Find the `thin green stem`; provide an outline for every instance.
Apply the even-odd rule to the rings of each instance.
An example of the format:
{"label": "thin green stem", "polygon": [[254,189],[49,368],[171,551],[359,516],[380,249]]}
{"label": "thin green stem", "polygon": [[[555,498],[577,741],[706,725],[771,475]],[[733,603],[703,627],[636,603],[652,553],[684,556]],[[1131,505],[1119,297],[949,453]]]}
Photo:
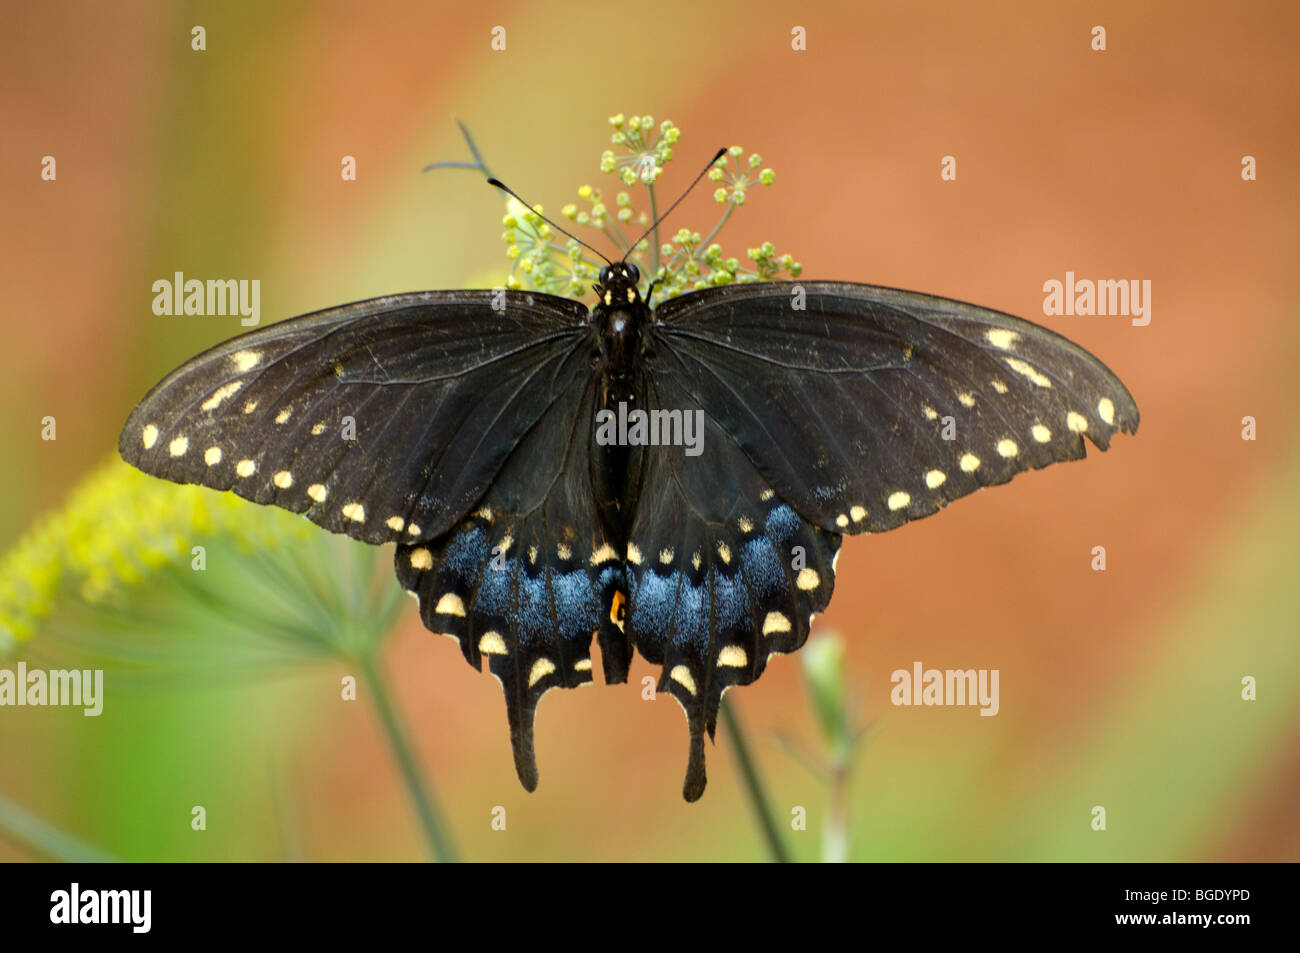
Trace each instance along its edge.
{"label": "thin green stem", "polygon": [[46,858],[69,862],[111,862],[117,859],[83,843],[74,837],[62,831],[6,798],[0,796],[0,834],[6,835],[14,841]]}
{"label": "thin green stem", "polygon": [[775,817],[763,785],[751,756],[748,742],[734,709],[724,699],[720,706],[725,726],[732,739],[735,756],[749,799],[772,859],[777,862],[786,863],[791,859],[780,837]]}
{"label": "thin green stem", "polygon": [[652,268],[649,274],[653,277],[657,277],[661,268],[660,251],[659,222],[656,198],[653,183],[647,183],[647,189],[649,197],[650,217],[653,229],[652,236]]}
{"label": "thin green stem", "polygon": [[376,661],[371,655],[358,658],[366,686],[382,723],[386,738],[400,768],[410,797],[414,805],[430,850],[434,858],[441,862],[456,862],[458,855],[446,831],[432,791],[424,779],[408,735],[392,702],[388,687]]}
{"label": "thin green stem", "polygon": [[842,863],[848,860],[849,846],[849,813],[848,780],[850,766],[847,760],[836,765],[833,769],[830,784],[830,805],[823,834],[823,863]]}

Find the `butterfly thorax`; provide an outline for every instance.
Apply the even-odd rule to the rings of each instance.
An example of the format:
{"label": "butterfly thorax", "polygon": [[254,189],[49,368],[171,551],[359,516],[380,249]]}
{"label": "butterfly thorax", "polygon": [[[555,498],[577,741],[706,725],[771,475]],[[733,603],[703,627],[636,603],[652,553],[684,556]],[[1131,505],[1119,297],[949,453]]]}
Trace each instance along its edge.
{"label": "butterfly thorax", "polygon": [[651,310],[642,299],[637,288],[639,273],[633,264],[615,263],[602,270],[599,284],[595,286],[599,299],[591,314],[590,325],[594,348],[598,356],[600,373],[607,391],[625,400],[633,396],[634,378],[642,357],[643,334],[650,321]]}

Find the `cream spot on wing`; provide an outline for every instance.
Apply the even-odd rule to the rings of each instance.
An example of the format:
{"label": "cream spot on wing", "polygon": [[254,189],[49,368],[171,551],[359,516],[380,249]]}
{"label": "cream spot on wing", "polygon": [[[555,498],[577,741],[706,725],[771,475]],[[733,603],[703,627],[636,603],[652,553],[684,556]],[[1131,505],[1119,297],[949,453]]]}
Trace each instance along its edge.
{"label": "cream spot on wing", "polygon": [[925,474],[925,481],[928,488],[932,489],[936,489],[946,481],[946,474],[942,471],[936,469],[932,469]]}
{"label": "cream spot on wing", "polygon": [[806,568],[799,572],[796,578],[796,585],[800,590],[807,591],[811,591],[817,588],[820,583],[820,576],[814,569]]}
{"label": "cream spot on wing", "polygon": [[490,523],[493,521],[493,514],[491,508],[485,506],[474,512],[474,515]]}
{"label": "cream spot on wing", "polygon": [[547,676],[555,672],[555,665],[551,660],[543,657],[535,660],[530,670],[528,684],[530,688]]}
{"label": "cream spot on wing", "polygon": [[412,536],[419,536],[421,532],[420,527],[416,524],[412,523],[407,528],[406,532]]}
{"label": "cream spot on wing", "polygon": [[308,487],[307,492],[308,496],[318,503],[323,502],[327,496],[327,491],[323,484],[314,484]]}
{"label": "cream spot on wing", "polygon": [[854,522],[860,522],[866,518],[868,510],[860,505],[855,505],[850,508],[850,516]]}
{"label": "cream spot on wing", "polygon": [[559,559],[563,561],[569,561],[572,557],[572,548],[567,544],[562,542],[557,544],[556,550],[556,554]]}
{"label": "cream spot on wing", "polygon": [[643,557],[639,548],[636,544],[629,541],[627,548],[627,561],[635,565],[641,565],[643,561]]}
{"label": "cream spot on wing", "polygon": [[752,521],[743,516],[738,519],[738,527],[742,533],[749,533],[754,529]]}
{"label": "cream spot on wing", "polygon": [[365,518],[365,513],[364,506],[358,502],[351,502],[343,505],[341,511],[343,516],[351,520],[358,522],[364,522]]}
{"label": "cream spot on wing", "polygon": [[219,463],[222,458],[222,451],[219,447],[213,446],[206,450],[204,456],[205,463],[209,466],[213,466]]}
{"label": "cream spot on wing", "polygon": [[236,466],[236,472],[238,476],[245,478],[253,475],[256,471],[256,463],[250,459],[245,459],[238,462]]}
{"label": "cream spot on wing", "polygon": [[748,656],[746,650],[738,645],[727,645],[722,648],[718,657],[718,662],[720,666],[743,668],[748,666]]}
{"label": "cream spot on wing", "polygon": [[184,455],[188,449],[188,438],[184,436],[178,436],[169,443],[169,454],[173,457],[179,457]]}
{"label": "cream spot on wing", "polygon": [[478,647],[481,654],[498,654],[502,655],[509,654],[504,640],[500,633],[494,630],[491,630],[483,634],[479,641]]}
{"label": "cream spot on wing", "polygon": [[262,356],[260,352],[245,350],[241,350],[231,355],[230,359],[240,373],[246,372],[260,363]]}
{"label": "cream spot on wing", "polygon": [[774,490],[769,488],[760,493],[760,500],[765,502],[771,500],[774,496]]}
{"label": "cream spot on wing", "polygon": [[1108,398],[1102,398],[1099,402],[1097,407],[1099,415],[1107,425],[1114,425],[1114,419],[1115,409],[1113,401]]}
{"label": "cream spot on wing", "polygon": [[697,551],[692,556],[691,562],[693,566],[697,571],[700,569],[702,562],[701,554]]}
{"label": "cream spot on wing", "polygon": [[971,473],[978,469],[981,463],[980,459],[971,453],[966,453],[960,458],[959,465],[963,472]]}
{"label": "cream spot on wing", "polygon": [[311,435],[318,435],[322,433],[326,429],[326,425],[323,423],[318,423],[313,425],[311,429]]}
{"label": "cream spot on wing", "polygon": [[141,436],[143,446],[146,450],[151,449],[156,444],[159,434],[159,430],[157,426],[153,424],[148,424],[142,429]]}
{"label": "cream spot on wing", "polygon": [[401,532],[405,525],[405,521],[403,517],[395,515],[387,519],[385,525],[392,530],[396,532]]}
{"label": "cream spot on wing", "polygon": [[466,613],[463,601],[459,596],[453,593],[446,593],[440,597],[435,609],[435,613],[464,617]]}
{"label": "cream spot on wing", "polygon": [[960,403],[964,406],[969,408],[975,406],[975,398],[970,392],[962,392],[958,398]]}
{"label": "cream spot on wing", "polygon": [[606,541],[593,553],[590,559],[590,564],[594,566],[607,562],[617,560],[616,553]]}
{"label": "cream spot on wing", "polygon": [[416,570],[426,571],[432,568],[433,564],[432,554],[427,548],[419,547],[410,552],[409,557],[410,565]]}
{"label": "cream spot on wing", "polygon": [[593,666],[590,658],[576,660],[573,667],[575,671],[591,671]]}
{"label": "cream spot on wing", "polygon": [[789,618],[779,612],[769,612],[765,618],[762,630],[763,635],[768,635],[776,633],[786,633],[791,631],[791,624]]}
{"label": "cream spot on wing", "polygon": [[841,555],[843,550],[839,548],[834,555],[832,561],[832,574],[836,573],[838,561]]}
{"label": "cream spot on wing", "polygon": [[723,563],[729,565],[731,561],[732,555],[729,546],[725,543],[719,543],[717,548],[718,556],[722,559]]}
{"label": "cream spot on wing", "polygon": [[1038,386],[1048,388],[1052,386],[1051,380],[1042,374],[1034,367],[1027,362],[1017,358],[1005,358],[1007,365],[1013,370],[1026,377]]}
{"label": "cream spot on wing", "polygon": [[997,452],[1004,458],[1010,458],[1015,457],[1018,453],[1018,447],[1015,442],[1009,439],[1002,439],[997,443],[996,448]]}
{"label": "cream spot on wing", "polygon": [[1071,410],[1067,415],[1067,426],[1072,432],[1079,433],[1085,432],[1088,426],[1086,418]]}
{"label": "cream spot on wing", "polygon": [[903,491],[896,491],[890,495],[887,501],[888,506],[891,511],[895,511],[906,507],[910,502],[910,495]]}
{"label": "cream spot on wing", "polygon": [[292,414],[292,407],[284,407],[277,415],[275,419],[275,424],[282,424],[288,421]]}
{"label": "cream spot on wing", "polygon": [[535,565],[538,554],[538,549],[536,545],[529,546],[528,557],[529,565]]}
{"label": "cream spot on wing", "polygon": [[244,381],[236,380],[226,384],[214,391],[210,397],[200,405],[202,410],[208,411],[216,409],[223,402],[241,389]]}
{"label": "cream spot on wing", "polygon": [[293,480],[291,473],[288,471],[279,471],[273,475],[273,482],[275,486],[282,489],[286,489],[292,486]]}
{"label": "cream spot on wing", "polygon": [[497,545],[497,551],[501,554],[506,554],[509,550],[513,543],[513,537],[509,534],[505,534],[501,539]]}
{"label": "cream spot on wing", "polygon": [[993,346],[1003,350],[1009,350],[1020,335],[1016,332],[1005,329],[992,328],[988,330],[986,335],[988,340]]}
{"label": "cream spot on wing", "polygon": [[1008,391],[1008,386],[1001,380],[994,379],[990,383],[994,390],[999,394],[1006,394]]}
{"label": "cream spot on wing", "polygon": [[840,514],[836,516],[836,525],[842,528],[849,526],[849,516],[846,514]]}
{"label": "cream spot on wing", "polygon": [[1046,443],[1050,441],[1051,437],[1051,430],[1042,424],[1035,424],[1031,429],[1031,433],[1036,442]]}
{"label": "cream spot on wing", "polygon": [[923,408],[923,411],[928,420],[934,420],[938,418],[938,413],[931,407],[926,404]]}
{"label": "cream spot on wing", "polygon": [[681,685],[693,696],[697,694],[697,688],[692,675],[688,667],[684,665],[677,665],[670,671],[670,678]]}
{"label": "cream spot on wing", "polygon": [[660,551],[659,560],[661,563],[666,565],[672,563],[674,552],[672,548],[665,548]]}
{"label": "cream spot on wing", "polygon": [[258,400],[248,400],[243,407],[243,413],[247,415],[253,413],[258,407]]}

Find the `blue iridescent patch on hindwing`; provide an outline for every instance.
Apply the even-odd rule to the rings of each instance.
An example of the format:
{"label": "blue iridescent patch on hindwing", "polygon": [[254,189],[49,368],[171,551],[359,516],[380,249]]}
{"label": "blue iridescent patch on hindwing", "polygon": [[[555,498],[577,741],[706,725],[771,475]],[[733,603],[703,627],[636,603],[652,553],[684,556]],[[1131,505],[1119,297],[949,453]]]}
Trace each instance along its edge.
{"label": "blue iridescent patch on hindwing", "polygon": [[611,549],[573,540],[557,542],[538,517],[521,518],[483,506],[448,536],[427,544],[398,546],[394,564],[400,583],[419,600],[421,620],[429,630],[455,638],[470,665],[481,671],[483,659],[504,690],[516,769],[525,788],[535,790],[538,778],[533,745],[533,727],[539,698],[554,687],[573,688],[592,682],[591,640],[595,633],[602,641],[606,681],[623,681],[627,674],[626,652],[619,652],[615,644],[626,639],[601,610],[623,585],[621,567]]}

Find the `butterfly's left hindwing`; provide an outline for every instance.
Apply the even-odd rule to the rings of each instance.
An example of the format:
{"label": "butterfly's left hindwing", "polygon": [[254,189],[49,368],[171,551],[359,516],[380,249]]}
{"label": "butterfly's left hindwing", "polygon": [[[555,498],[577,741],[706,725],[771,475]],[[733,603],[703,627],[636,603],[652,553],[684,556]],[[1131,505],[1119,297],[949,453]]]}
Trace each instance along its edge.
{"label": "butterfly's left hindwing", "polygon": [[482,500],[463,522],[443,537],[424,544],[399,546],[394,559],[399,582],[419,600],[421,619],[429,630],[456,638],[468,663],[480,670],[484,659],[504,689],[516,769],[523,786],[532,791],[538,782],[533,743],[533,725],[539,698],[554,687],[572,688],[593,682],[590,644],[594,633],[600,641],[605,682],[625,682],[630,661],[630,642],[610,612],[624,586],[622,554],[609,542],[599,521],[590,468],[596,384],[586,372],[587,357],[576,353],[562,370],[570,385],[518,447]]}

